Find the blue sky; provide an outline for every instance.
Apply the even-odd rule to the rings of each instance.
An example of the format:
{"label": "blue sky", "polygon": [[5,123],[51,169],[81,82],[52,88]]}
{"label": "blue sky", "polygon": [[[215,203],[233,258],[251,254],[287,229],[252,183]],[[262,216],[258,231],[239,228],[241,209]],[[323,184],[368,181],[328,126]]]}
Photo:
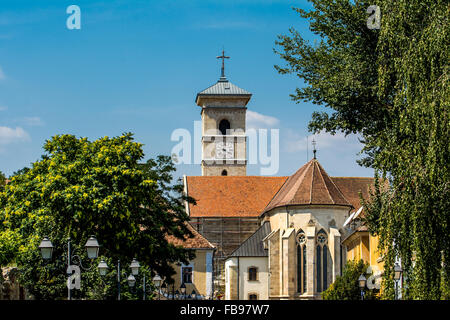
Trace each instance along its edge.
{"label": "blue sky", "polygon": [[[145,144],[146,159],[161,154],[169,154],[176,143],[170,140],[171,134],[176,128],[185,128],[193,132],[194,120],[200,120],[200,108],[193,103],[196,93],[215,83],[220,75],[220,62],[216,58],[223,48],[231,58],[226,63],[226,74],[231,82],[253,93],[248,109],[252,112],[247,119],[249,127],[280,128],[280,168],[277,175],[290,175],[307,160],[306,147],[307,125],[313,111],[326,109],[309,103],[294,104],[289,96],[302,82],[294,76],[280,76],[272,66],[283,63],[273,51],[277,34],[286,34],[292,25],[309,39],[314,39],[308,28],[307,21],[301,20],[292,7],[308,8],[310,4],[306,0],[298,1],[229,0],[225,1],[189,0],[120,1],[2,0],[0,6],[0,170],[8,175],[39,159],[45,140],[56,134],[68,133],[94,140],[103,136],[117,136],[124,132],[133,132],[137,141]],[[356,137],[332,136],[321,134],[316,136],[319,160],[330,175],[341,176],[372,176],[373,170],[359,167],[355,161],[361,146]],[[73,3],[81,8],[81,30],[68,30],[66,8]],[[178,174],[200,175],[200,165],[180,165]],[[259,175],[259,166],[249,166],[248,175]]]}

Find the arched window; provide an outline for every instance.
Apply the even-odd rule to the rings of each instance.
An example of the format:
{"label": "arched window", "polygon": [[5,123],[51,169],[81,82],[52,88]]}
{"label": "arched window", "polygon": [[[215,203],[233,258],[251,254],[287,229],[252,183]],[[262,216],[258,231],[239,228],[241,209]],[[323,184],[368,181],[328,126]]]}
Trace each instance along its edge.
{"label": "arched window", "polygon": [[258,279],[258,268],[256,267],[249,267],[248,270],[248,281],[257,281]]}
{"label": "arched window", "polygon": [[227,170],[223,170],[221,174],[223,176],[227,176]]}
{"label": "arched window", "polygon": [[227,130],[229,130],[231,128],[230,123],[228,120],[224,119],[220,121],[219,125],[219,129],[222,135],[226,135],[227,134]]}
{"label": "arched window", "polygon": [[250,293],[248,296],[248,300],[258,300],[258,295],[254,293]]}
{"label": "arched window", "polygon": [[296,237],[297,245],[297,291],[300,293],[304,293],[307,291],[306,280],[307,263],[306,258],[306,236],[303,230],[299,230]]}
{"label": "arched window", "polygon": [[316,242],[316,266],[317,276],[316,280],[317,288],[317,292],[321,292],[327,289],[328,285],[327,281],[328,271],[327,273],[328,252],[327,241],[328,237],[325,231],[322,229],[317,233]]}

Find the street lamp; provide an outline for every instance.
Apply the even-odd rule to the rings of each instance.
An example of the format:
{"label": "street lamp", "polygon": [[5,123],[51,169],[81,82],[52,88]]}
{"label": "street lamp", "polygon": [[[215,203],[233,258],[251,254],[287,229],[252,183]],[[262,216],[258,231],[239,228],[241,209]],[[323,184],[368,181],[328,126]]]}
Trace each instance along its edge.
{"label": "street lamp", "polygon": [[90,236],[85,245],[86,251],[87,249],[87,254],[89,259],[95,259],[98,257],[99,247],[100,247],[98,242],[95,236]]}
{"label": "street lamp", "polygon": [[186,299],[185,292],[186,294],[186,287],[184,283],[185,282],[183,282],[180,287],[181,294],[183,295],[184,299]]}
{"label": "street lamp", "polygon": [[[127,274],[125,273],[129,287],[131,288],[135,287],[136,281],[135,275],[136,277],[139,272],[140,265],[138,261],[134,258],[130,264],[131,274],[127,277]],[[120,260],[117,260],[117,284],[118,292],[117,299],[121,301],[121,265]],[[105,276],[108,269],[107,263],[103,259],[98,265],[98,270],[101,276]],[[143,301],[146,297],[146,278],[144,273],[143,278]]]}
{"label": "street lamp", "polygon": [[362,273],[358,279],[359,289],[360,287],[361,293],[361,300],[364,300],[364,287],[365,289],[367,279],[366,278]]}
{"label": "street lamp", "polygon": [[51,241],[50,241],[48,237],[44,237],[41,242],[39,246],[40,252],[41,250],[41,255],[43,259],[47,260],[51,259],[53,250],[53,246]]}
{"label": "street lamp", "polygon": [[156,274],[153,278],[152,280],[156,287],[158,291],[158,300],[160,300],[160,288],[162,280],[162,278],[158,275],[160,274]]}
{"label": "street lamp", "polygon": [[179,292],[177,289],[174,294],[174,298],[177,300],[179,297]]}
{"label": "street lamp", "polygon": [[99,274],[102,276],[105,276],[107,272],[108,268],[108,266],[106,262],[102,259],[100,263],[98,265]]}
{"label": "street lamp", "polygon": [[195,289],[194,289],[191,294],[193,300],[197,299],[196,298],[196,293]]}
{"label": "street lamp", "polygon": [[138,275],[140,266],[139,262],[135,259],[137,258],[133,258],[132,263],[131,261],[130,267],[132,271],[132,275]]}
{"label": "street lamp", "polygon": [[127,279],[129,287],[132,288],[135,286],[136,280],[135,278],[131,273]]}
{"label": "street lamp", "polygon": [[[99,244],[95,236],[90,236],[85,245],[87,252],[88,257],[92,260],[98,257],[99,248]],[[71,274],[70,269],[72,265],[71,259],[78,258],[78,262],[77,266],[81,268],[86,271],[91,270],[92,266],[92,262],[90,268],[85,268],[82,264],[82,260],[80,256],[76,255],[72,255],[71,248],[71,241],[70,236],[67,240],[67,269],[68,274]],[[41,253],[42,259],[48,260],[52,258],[53,247],[54,248],[52,243],[48,237],[44,237],[41,242],[39,246]],[[68,293],[68,300],[71,300],[71,287],[69,284],[70,276],[67,283]]]}
{"label": "street lamp", "polygon": [[394,271],[395,289],[395,300],[399,299],[398,298],[398,283],[401,278],[403,270],[402,270],[401,266],[397,263],[395,263],[394,267]]}

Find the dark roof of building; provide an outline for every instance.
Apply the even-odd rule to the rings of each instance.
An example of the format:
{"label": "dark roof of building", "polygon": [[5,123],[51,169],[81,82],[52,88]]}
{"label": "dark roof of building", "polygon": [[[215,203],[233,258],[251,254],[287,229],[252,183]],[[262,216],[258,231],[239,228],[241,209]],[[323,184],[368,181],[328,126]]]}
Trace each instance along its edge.
{"label": "dark roof of building", "polygon": [[300,168],[299,170],[289,177],[264,210],[266,212],[278,207],[289,205],[340,205],[352,207],[352,205],[346,198],[343,193],[329,176],[320,164],[317,159],[312,159]]}
{"label": "dark roof of building", "polygon": [[211,244],[211,243],[192,227],[192,225],[188,223],[186,223],[187,227],[191,232],[194,236],[192,237],[185,236],[183,240],[176,237],[172,235],[167,235],[166,238],[168,242],[176,246],[182,246],[183,248],[190,249],[215,249],[215,246]]}
{"label": "dark roof of building", "polygon": [[268,256],[267,250],[264,248],[262,240],[271,232],[270,223],[271,222],[267,221],[246,240],[235,250],[231,253],[230,257],[264,257]]}
{"label": "dark roof of building", "polygon": [[277,191],[282,186],[287,177],[242,176],[187,176],[186,181],[188,195],[196,200],[196,205],[189,204],[189,214],[191,218],[208,217],[258,217]]}
{"label": "dark roof of building", "polygon": [[211,96],[242,96],[250,98],[252,94],[249,92],[237,86],[232,83],[225,77],[220,77],[220,79],[213,85],[198,93],[195,100],[198,105],[198,97]]}

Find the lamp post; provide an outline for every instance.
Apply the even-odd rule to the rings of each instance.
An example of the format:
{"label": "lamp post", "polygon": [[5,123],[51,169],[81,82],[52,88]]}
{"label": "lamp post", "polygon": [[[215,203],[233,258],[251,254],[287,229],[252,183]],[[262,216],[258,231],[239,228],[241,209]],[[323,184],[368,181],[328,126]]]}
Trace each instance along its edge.
{"label": "lamp post", "polygon": [[[140,264],[134,257],[130,265],[131,273],[127,278],[127,281],[130,288],[134,288],[134,287],[136,283],[136,278],[133,276],[137,276],[139,274]],[[121,282],[120,260],[118,260],[117,263],[117,274],[118,296],[118,300],[121,300],[121,285],[120,280]],[[105,276],[108,269],[108,267],[107,263],[103,260],[97,266],[99,273],[101,276]],[[143,287],[144,293],[143,298],[145,301],[145,274],[143,280],[144,282]]]}
{"label": "lamp post", "polygon": [[192,299],[195,300],[196,298],[196,293],[195,289],[194,289],[191,294]]}
{"label": "lamp post", "polygon": [[135,259],[137,258],[133,258],[133,259],[130,265],[130,268],[132,272],[132,275],[136,276],[137,274],[138,276],[140,266],[139,262]]}
{"label": "lamp post", "polygon": [[109,267],[108,266],[106,262],[102,259],[100,263],[98,265],[99,274],[102,276],[105,276]]}
{"label": "lamp post", "polygon": [[156,274],[153,278],[152,280],[156,287],[158,292],[158,300],[160,300],[160,288],[162,280],[162,278],[158,275],[160,274]]}
{"label": "lamp post", "polygon": [[[90,236],[85,245],[85,248],[87,252],[88,258],[92,261],[98,257],[99,248],[99,244],[95,236]],[[50,260],[52,257],[54,247],[50,239],[45,236],[42,240],[38,248],[41,251],[41,255],[44,260]],[[83,267],[80,256],[76,255],[72,255],[71,250],[71,241],[70,236],[67,240],[67,271],[71,265],[71,260],[76,257],[79,261],[79,266],[84,270],[90,270],[92,266],[88,268]],[[71,300],[71,289],[68,284],[68,300]]]}
{"label": "lamp post", "polygon": [[394,271],[395,289],[395,300],[399,299],[398,298],[398,283],[401,278],[403,270],[402,270],[401,266],[397,263],[395,263],[394,267]]}
{"label": "lamp post", "polygon": [[186,298],[186,294],[185,296],[186,291],[186,287],[184,283],[185,282],[183,282],[180,287],[181,294],[183,295],[183,299],[185,300]]}
{"label": "lamp post", "polygon": [[161,286],[161,290],[163,294],[163,296],[167,298],[168,300],[168,293],[166,297],[167,290],[167,286],[165,282],[163,282]]}
{"label": "lamp post", "polygon": [[44,237],[41,242],[39,246],[40,252],[41,250],[41,255],[44,260],[48,260],[52,258],[53,248],[54,248],[52,243],[49,239],[48,237]]}
{"label": "lamp post", "polygon": [[134,276],[132,275],[134,274],[130,274],[127,279],[128,284],[130,288],[133,288],[135,286],[136,280]]}
{"label": "lamp post", "polygon": [[90,236],[85,245],[85,246],[87,253],[89,259],[96,259],[98,256],[99,249],[99,245],[97,239],[96,240],[95,236]]}
{"label": "lamp post", "polygon": [[365,289],[367,279],[366,278],[362,273],[358,279],[358,282],[361,293],[361,300],[364,300],[364,287]]}

